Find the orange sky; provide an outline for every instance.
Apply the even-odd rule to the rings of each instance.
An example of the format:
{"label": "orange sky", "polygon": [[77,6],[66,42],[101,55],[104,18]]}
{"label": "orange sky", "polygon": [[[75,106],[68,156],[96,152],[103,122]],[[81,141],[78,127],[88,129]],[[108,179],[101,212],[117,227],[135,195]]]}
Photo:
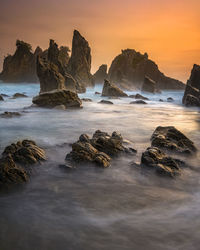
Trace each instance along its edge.
{"label": "orange sky", "polygon": [[20,39],[32,44],[33,48],[39,44],[42,48],[47,48],[49,38],[55,39],[59,45],[67,45],[71,47],[73,29],[78,29],[89,42],[92,49],[92,71],[94,72],[99,65],[105,63],[110,64],[113,58],[120,53],[121,49],[132,48],[142,52],[147,52],[150,58],[154,60],[159,66],[162,71],[168,75],[184,81],[188,78],[193,64],[195,63],[200,64],[200,0],[111,0],[24,0],[0,0],[0,67],[2,66],[3,56],[14,51],[15,47],[15,40]]}

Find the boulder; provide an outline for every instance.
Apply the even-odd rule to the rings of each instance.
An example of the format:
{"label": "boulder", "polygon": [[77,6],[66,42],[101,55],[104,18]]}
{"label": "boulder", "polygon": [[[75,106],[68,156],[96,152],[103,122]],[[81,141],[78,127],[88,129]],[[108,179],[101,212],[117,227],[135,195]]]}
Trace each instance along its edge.
{"label": "boulder", "polygon": [[103,84],[105,79],[107,79],[108,76],[107,71],[107,66],[108,65],[104,64],[103,65],[102,64],[93,76],[94,82],[96,84]]}
{"label": "boulder", "polygon": [[163,127],[160,126],[156,128],[156,129],[153,133],[151,139],[151,143],[152,147],[156,147],[173,152],[173,153],[190,154],[191,154],[197,151],[197,150],[193,142],[182,133],[174,127],[173,126]]}
{"label": "boulder", "polygon": [[144,77],[147,76],[151,79],[157,83],[157,89],[184,89],[185,85],[181,82],[172,78],[165,76],[159,69],[155,62],[149,59],[147,53],[142,54],[132,49],[122,50],[122,53],[115,58],[112,63],[108,72],[108,79],[112,82],[125,89],[130,90],[141,89],[142,85],[144,81]]}
{"label": "boulder", "polygon": [[92,102],[92,99],[88,98],[82,98],[81,100],[85,102]]}
{"label": "boulder", "polygon": [[140,94],[137,93],[135,96],[135,99],[148,100],[150,99],[146,97],[145,97]]}
{"label": "boulder", "polygon": [[195,64],[194,63],[193,69],[192,69],[190,78],[187,82],[187,83],[184,94],[182,102],[187,106],[200,106],[200,66]]}
{"label": "boulder", "polygon": [[146,76],[145,75],[143,86],[142,84],[142,88],[141,90],[145,92],[155,93],[156,91],[156,85],[155,81],[154,81],[148,77]]}
{"label": "boulder", "polygon": [[15,93],[12,98],[14,99],[17,98],[23,98],[28,97],[28,96],[22,93]]}
{"label": "boulder", "polygon": [[131,104],[147,104],[145,101],[141,100],[136,100],[138,101],[133,101],[129,103]]}
{"label": "boulder", "polygon": [[6,112],[0,114],[0,117],[5,118],[19,117],[22,115],[18,112],[10,112],[6,111]]}
{"label": "boulder", "polygon": [[0,95],[0,101],[4,101],[4,99],[2,95]]}
{"label": "boulder", "polygon": [[106,100],[102,100],[98,103],[105,104],[111,104],[112,106],[113,102]]}
{"label": "boulder", "polygon": [[33,98],[32,102],[37,105],[41,107],[53,108],[59,105],[63,105],[67,108],[78,108],[82,107],[82,102],[79,98],[77,94],[71,91],[67,90],[54,90],[54,91],[43,93]]}
{"label": "boulder", "polygon": [[104,84],[102,92],[102,96],[106,96],[108,97],[112,96],[117,97],[125,97],[129,96],[125,93],[119,88],[113,84],[111,84],[107,79],[106,81],[105,79]]}
{"label": "boulder", "polygon": [[9,97],[9,95],[2,93],[0,95],[3,97]]}
{"label": "boulder", "polygon": [[166,101],[170,102],[174,102],[174,99],[171,97],[170,97],[166,99],[168,100]]}
{"label": "boulder", "polygon": [[96,95],[100,95],[101,93],[96,91],[95,94]]}

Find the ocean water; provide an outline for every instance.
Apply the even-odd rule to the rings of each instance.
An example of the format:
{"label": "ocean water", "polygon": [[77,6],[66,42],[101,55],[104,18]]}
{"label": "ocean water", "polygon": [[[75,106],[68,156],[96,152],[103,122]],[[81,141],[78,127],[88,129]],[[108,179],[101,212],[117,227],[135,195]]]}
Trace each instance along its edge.
{"label": "ocean water", "polygon": [[[0,118],[0,154],[8,144],[27,138],[35,140],[37,144],[46,149],[48,161],[41,165],[35,166],[30,181],[24,185],[0,194],[0,250],[56,250],[77,249],[108,250],[112,249],[129,250],[169,250],[174,249],[195,250],[199,249],[200,241],[200,154],[187,158],[182,158],[192,166],[183,169],[181,175],[175,179],[163,178],[151,173],[145,173],[131,165],[131,162],[139,162],[143,151],[150,145],[150,137],[157,126],[175,126],[195,142],[196,146],[200,151],[200,110],[196,108],[185,108],[181,103],[183,91],[164,91],[159,95],[143,94],[150,99],[147,105],[134,105],[128,104],[135,99],[128,98],[112,99],[113,105],[100,104],[101,95],[94,95],[95,91],[101,92],[102,86],[97,86],[93,89],[88,89],[86,93],[78,95],[82,98],[91,98],[94,102],[83,102],[83,109],[71,109],[64,111],[30,107],[33,98],[39,91],[39,84],[8,84],[0,83],[0,92],[9,95],[4,102],[0,102],[0,113],[7,111],[18,111],[22,113],[21,117],[6,119]],[[124,157],[122,156],[113,160],[110,168],[102,169],[83,166],[70,173],[59,168],[59,164],[63,164],[66,154],[70,152],[70,144],[76,141],[81,133],[86,133],[91,136],[98,129],[108,132],[119,131],[125,139],[129,140],[132,146],[139,151],[136,156]],[[28,98],[11,99],[12,95],[17,92],[28,94]],[[171,103],[166,101],[168,97],[172,97],[175,101]],[[158,102],[161,97],[165,102]]]}

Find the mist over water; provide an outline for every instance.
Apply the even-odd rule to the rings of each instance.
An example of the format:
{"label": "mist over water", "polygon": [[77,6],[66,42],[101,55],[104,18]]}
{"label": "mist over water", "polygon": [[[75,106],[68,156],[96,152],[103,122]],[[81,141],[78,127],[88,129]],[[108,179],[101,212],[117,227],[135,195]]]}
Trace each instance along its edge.
{"label": "mist over water", "polygon": [[[106,99],[94,94],[96,90],[101,92],[102,86],[97,86],[93,89],[88,89],[86,93],[80,94],[80,98],[91,98],[94,102],[83,102],[83,109],[53,110],[29,107],[32,103],[32,99],[39,91],[39,84],[0,84],[0,92],[11,96],[17,92],[25,92],[29,97],[16,99],[5,98],[5,102],[0,102],[0,113],[7,111],[17,111],[22,113],[21,117],[9,119],[0,118],[0,153],[9,144],[26,138],[35,140],[38,145],[44,147],[47,153],[48,161],[41,165],[34,167],[33,174],[30,181],[26,184],[6,192],[0,193],[0,250],[30,250],[103,249],[108,250],[112,249],[163,250],[179,249],[190,250],[199,250],[200,238],[200,167],[200,154],[184,159],[193,167],[183,169],[181,176],[175,179],[163,178],[149,172],[143,172],[138,168],[131,166],[131,162],[139,162],[143,151],[150,145],[150,137],[157,126],[174,126],[188,136],[200,151],[200,114],[199,109],[182,107],[181,102],[183,91],[165,91],[161,94],[152,95],[146,94],[149,98],[148,105],[130,105],[132,98],[111,99],[114,105],[99,104],[99,100]],[[91,136],[98,129],[108,132],[119,131],[124,139],[128,139],[138,152],[137,156],[113,158],[111,168],[105,169],[83,166],[72,172],[67,172],[57,166],[63,164],[66,154],[71,151],[70,143],[76,142],[81,133],[86,133]],[[168,96],[176,100],[172,103],[166,102]],[[158,102],[161,97],[165,102]]]}

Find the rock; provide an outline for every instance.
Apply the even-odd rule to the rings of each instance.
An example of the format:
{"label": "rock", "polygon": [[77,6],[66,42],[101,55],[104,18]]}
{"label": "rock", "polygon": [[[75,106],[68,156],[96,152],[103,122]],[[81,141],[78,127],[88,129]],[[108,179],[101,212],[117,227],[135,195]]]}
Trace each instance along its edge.
{"label": "rock", "polygon": [[123,91],[113,84],[111,84],[107,79],[106,81],[105,79],[103,88],[102,92],[102,96],[106,96],[108,97],[112,96],[117,97],[125,97],[129,96],[125,93]]}
{"label": "rock", "polygon": [[88,98],[82,98],[81,100],[85,102],[92,102],[92,99]]}
{"label": "rock", "polygon": [[0,95],[0,101],[4,101],[4,99],[2,95]]}
{"label": "rock", "polygon": [[36,59],[39,52],[40,54],[38,47],[34,53],[32,53],[32,49],[30,44],[24,42],[17,39],[16,44],[16,50],[14,54],[15,55],[8,55],[4,60],[2,73],[0,75],[0,79],[4,81],[5,82],[38,82],[38,79],[36,73]]}
{"label": "rock", "polygon": [[108,133],[97,130],[93,135],[92,139],[91,140],[87,134],[85,134],[81,135],[76,143],[72,144],[72,150],[66,157],[66,161],[72,163],[79,164],[79,165],[83,163],[93,163],[101,167],[108,167],[110,166],[111,158],[109,157],[118,155],[121,153],[133,153],[137,152],[135,150],[131,148],[127,148],[123,146],[123,140],[122,135],[116,132],[113,132],[111,136]]}
{"label": "rock", "polygon": [[198,65],[194,64],[193,69],[192,69],[190,78],[187,82],[187,83],[184,94],[182,102],[187,106],[200,106],[200,65]]}
{"label": "rock", "polygon": [[143,86],[142,84],[142,88],[141,90],[145,92],[155,93],[156,91],[156,85],[155,81],[154,81],[148,77],[146,76],[145,75]]}
{"label": "rock", "polygon": [[189,139],[182,133],[174,127],[172,126],[167,127],[163,127],[159,126],[160,127],[157,127],[153,134],[151,138],[151,144],[153,147],[157,147],[163,149],[174,152],[175,153],[187,154],[191,154],[197,151],[197,150],[193,142]]}
{"label": "rock", "polygon": [[13,96],[14,100],[16,98],[23,98],[28,97],[28,96],[22,93],[15,93]]}
{"label": "rock", "polygon": [[1,93],[0,96],[5,97],[10,97],[6,94]]}
{"label": "rock", "polygon": [[148,100],[150,100],[148,98],[143,96],[139,94],[136,94],[135,97],[135,99]]}
{"label": "rock", "polygon": [[72,45],[72,53],[67,68],[67,72],[78,82],[79,86],[83,87],[84,88],[88,86],[93,86],[93,78],[90,72],[91,68],[91,50],[87,41],[81,35],[77,30],[74,30]]}
{"label": "rock", "polygon": [[107,79],[108,76],[107,71],[107,66],[108,65],[104,64],[103,65],[102,64],[93,76],[94,82],[96,84],[103,84],[105,79]]}
{"label": "rock", "polygon": [[159,102],[164,102],[163,99],[159,99]]}
{"label": "rock", "polygon": [[113,104],[113,102],[106,100],[102,100],[98,103],[105,104]]}
{"label": "rock", "polygon": [[181,82],[177,80],[168,77],[161,73],[156,63],[149,59],[147,53],[143,54],[139,53],[132,49],[122,50],[122,53],[115,58],[112,63],[109,70],[108,75],[108,80],[115,83],[120,87],[129,90],[141,89],[145,76],[147,76],[151,79],[157,83],[157,88],[162,90],[163,89],[184,89],[185,85]]}
{"label": "rock", "polygon": [[145,101],[141,100],[136,100],[138,101],[133,101],[129,103],[131,104],[147,104]]}
{"label": "rock", "polygon": [[54,91],[43,93],[33,98],[32,102],[35,104],[36,104],[41,107],[53,108],[59,105],[63,105],[67,108],[72,108],[70,107],[78,108],[82,107],[82,102],[79,98],[77,94],[71,91],[67,90],[56,90]]}
{"label": "rock", "polygon": [[129,98],[134,98],[135,100],[136,95],[129,95]]}
{"label": "rock", "polygon": [[55,109],[62,110],[66,110],[66,109],[65,105],[58,105],[53,108]]}
{"label": "rock", "polygon": [[144,166],[149,167],[153,169],[160,175],[168,176],[170,177],[174,177],[179,174],[180,174],[180,167],[182,167],[182,162],[166,155],[166,154],[159,149],[155,147],[150,147],[142,154],[141,161],[141,166]]}
{"label": "rock", "polygon": [[168,100],[166,101],[170,102],[174,102],[174,99],[171,97],[170,97],[166,99]]}
{"label": "rock", "polygon": [[100,95],[101,93],[96,91],[95,94],[96,95]]}
{"label": "rock", "polygon": [[6,111],[6,112],[0,114],[0,117],[5,118],[7,118],[18,117],[22,115],[18,112],[10,112]]}

